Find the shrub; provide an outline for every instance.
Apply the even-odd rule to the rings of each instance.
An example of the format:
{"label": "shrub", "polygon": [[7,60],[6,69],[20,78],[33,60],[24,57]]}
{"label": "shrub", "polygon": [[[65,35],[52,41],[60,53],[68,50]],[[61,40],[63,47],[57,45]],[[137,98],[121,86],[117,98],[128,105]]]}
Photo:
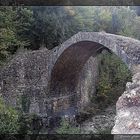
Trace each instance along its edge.
{"label": "shrub", "polygon": [[68,121],[67,121],[63,119],[62,120],[60,126],[56,131],[56,133],[61,134],[80,134],[80,129],[77,127],[71,126]]}
{"label": "shrub", "polygon": [[19,127],[19,125],[18,120],[19,116],[16,110],[11,107],[8,106],[4,104],[3,100],[1,98],[0,100],[0,133],[3,134],[8,134],[6,133],[10,134],[14,134],[18,133]]}
{"label": "shrub", "polygon": [[91,99],[92,103],[97,103],[99,106],[99,108],[104,108],[108,106],[109,104],[116,103],[116,102],[118,99],[118,98],[123,92],[125,90],[126,82],[130,81],[131,77],[131,73],[125,64],[114,54],[110,54],[106,52],[104,52],[98,56],[99,64],[99,77],[97,89],[96,96],[94,95]]}

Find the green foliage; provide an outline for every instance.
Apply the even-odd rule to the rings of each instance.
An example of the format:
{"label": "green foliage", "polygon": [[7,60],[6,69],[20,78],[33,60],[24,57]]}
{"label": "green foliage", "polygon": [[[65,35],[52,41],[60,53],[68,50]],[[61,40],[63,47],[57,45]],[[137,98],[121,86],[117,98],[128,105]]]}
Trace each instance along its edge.
{"label": "green foliage", "polygon": [[18,48],[22,47],[30,49],[38,49],[41,47],[46,47],[49,49],[51,49],[63,42],[73,35],[80,31],[104,31],[115,34],[119,34],[136,38],[140,40],[139,29],[140,23],[140,19],[133,8],[125,6],[119,6],[115,7],[109,6],[66,6],[58,6],[54,7],[50,6],[43,7],[45,6],[27,7],[22,6],[20,7],[8,7],[0,7],[0,32],[1,30],[0,37],[0,59],[2,60],[8,57],[10,53],[15,53]]}
{"label": "green foliage", "polygon": [[19,119],[20,125],[18,133],[21,134],[32,134],[31,128],[32,118],[31,116],[30,118],[30,116],[26,114],[27,115],[21,114],[20,115]]}
{"label": "green foliage", "polygon": [[123,36],[128,36],[140,39],[136,34],[137,33],[136,28],[138,28],[139,24],[138,26],[137,21],[138,16],[137,16],[135,11],[125,7],[121,8],[117,10],[116,11],[117,17],[119,21],[121,26],[120,27],[120,31],[119,29],[118,34],[125,35]]}
{"label": "green foliage", "polygon": [[109,104],[112,103],[116,102],[119,96],[123,93],[126,83],[126,82],[131,80],[131,73],[128,69],[127,67],[116,55],[105,52],[98,56],[99,62],[99,82],[97,88],[97,95],[94,99],[104,107],[104,106]]}
{"label": "green foliage", "polygon": [[93,29],[96,31],[104,31],[109,32],[110,30],[112,17],[111,13],[109,9],[110,8],[104,7],[106,8],[102,8],[102,11],[100,7],[96,7],[98,8],[94,8],[93,21]]}
{"label": "green foliage", "polygon": [[42,7],[32,7],[32,8],[34,15],[34,21],[32,29],[32,46],[29,46],[33,49],[37,49],[41,47],[46,47],[49,49],[53,48],[63,42],[70,37],[80,31],[104,31],[115,34],[119,34],[127,36],[134,37],[139,39],[139,37],[138,33],[136,29],[139,29],[139,19],[136,13],[136,11],[126,6],[122,7],[120,6],[116,7],[100,6],[69,6],[59,7],[61,6],[53,7],[54,6],[49,7],[45,7],[41,6]]}
{"label": "green foliage", "polygon": [[30,27],[33,20],[32,16],[33,12],[28,9],[24,7],[14,7],[8,6],[10,7],[4,6],[6,7],[0,7],[0,61],[2,61],[6,59],[9,55],[15,53],[16,50],[21,47],[28,46],[30,43],[29,37],[27,33],[28,33]]}
{"label": "green foliage", "polygon": [[17,112],[16,110],[9,106],[5,105],[5,104],[1,98],[0,99],[0,134],[38,134],[40,130],[41,126],[40,118],[36,115],[34,114],[26,114],[21,111],[23,110],[21,110]]}
{"label": "green foliage", "polygon": [[[78,29],[78,27],[79,21],[75,19],[73,15],[74,10],[68,7],[63,7],[57,6],[55,7],[51,6],[47,7],[41,6],[39,7],[32,7],[34,14],[35,21],[33,25],[33,34],[35,43],[32,44],[34,44],[33,49],[35,49],[41,47],[46,47],[49,49],[50,49],[58,45],[75,33]],[[38,45],[35,45],[36,44]]]}
{"label": "green foliage", "polygon": [[56,133],[61,134],[80,134],[80,129],[76,127],[70,125],[69,122],[63,119],[61,122],[60,126],[56,131]]}
{"label": "green foliage", "polygon": [[81,24],[82,25],[80,30],[83,31],[105,31],[110,33],[123,35],[125,36],[129,36],[135,38],[140,39],[139,32],[139,21],[140,21],[139,17],[136,12],[133,8],[126,6],[118,6],[114,7],[110,6],[88,6],[84,7],[80,6],[81,7],[75,7],[73,8],[75,12],[75,16],[74,16]]}
{"label": "green foliage", "polygon": [[41,130],[41,125],[39,117],[35,114],[27,114],[21,113],[19,119],[20,126],[19,129],[18,133],[21,134],[39,134],[40,128]]}
{"label": "green foliage", "polygon": [[5,105],[2,99],[0,99],[0,134],[17,134],[19,129],[19,125],[18,120],[19,116],[17,112],[18,111],[16,111],[11,107]]}

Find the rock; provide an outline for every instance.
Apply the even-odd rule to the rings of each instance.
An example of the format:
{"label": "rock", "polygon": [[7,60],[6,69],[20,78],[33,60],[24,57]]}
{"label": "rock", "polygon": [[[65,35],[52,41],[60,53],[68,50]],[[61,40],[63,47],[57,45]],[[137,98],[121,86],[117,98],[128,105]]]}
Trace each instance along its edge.
{"label": "rock", "polygon": [[118,100],[116,106],[117,116],[115,118],[115,125],[112,130],[112,134],[140,134],[140,123],[139,125],[140,119],[140,67],[138,66],[137,68],[136,66],[137,72],[135,71],[132,79],[132,83],[127,83],[127,87],[126,90]]}

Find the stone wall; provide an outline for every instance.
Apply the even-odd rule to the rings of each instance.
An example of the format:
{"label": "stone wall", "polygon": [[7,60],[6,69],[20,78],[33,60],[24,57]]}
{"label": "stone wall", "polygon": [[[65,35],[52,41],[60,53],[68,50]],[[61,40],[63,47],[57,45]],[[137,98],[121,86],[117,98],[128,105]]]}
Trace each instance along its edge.
{"label": "stone wall", "polygon": [[[19,108],[22,108],[23,102],[26,104],[26,102],[30,102],[28,103],[29,107],[25,110],[27,111],[35,113],[41,113],[45,112],[45,101],[47,93],[48,77],[48,60],[49,52],[46,48],[46,50],[32,51],[34,52],[25,53],[18,55],[1,70],[1,92],[4,99],[5,99],[6,103]],[[25,101],[27,97],[28,101]]]}
{"label": "stone wall", "polygon": [[[25,53],[18,55],[1,70],[0,78],[0,92],[6,103],[11,105],[21,110],[21,109],[25,112],[34,113],[42,116],[47,115],[52,115],[52,113],[59,114],[63,115],[69,113],[68,108],[73,107],[71,112],[76,112],[73,110],[76,110],[75,106],[77,106],[77,102],[81,100],[84,101],[80,104],[84,106],[87,97],[83,94],[88,92],[89,88],[91,89],[91,94],[95,94],[95,84],[97,79],[98,71],[97,60],[93,57],[88,60],[79,74],[79,78],[78,82],[76,86],[76,92],[71,96],[70,97],[68,93],[65,93],[64,97],[59,95],[57,96],[50,96],[49,89],[50,75],[49,75],[51,67],[51,60],[53,64],[53,59],[54,59],[51,55],[50,51],[46,49],[42,49],[44,50],[32,51],[34,52]],[[91,82],[87,81],[90,80]],[[80,96],[77,95],[80,94]]]}

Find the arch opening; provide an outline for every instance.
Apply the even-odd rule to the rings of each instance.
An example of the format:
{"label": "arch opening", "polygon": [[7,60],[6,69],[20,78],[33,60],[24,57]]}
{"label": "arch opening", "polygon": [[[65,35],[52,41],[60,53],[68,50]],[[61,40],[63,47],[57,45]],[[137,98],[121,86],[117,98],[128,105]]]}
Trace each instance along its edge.
{"label": "arch opening", "polygon": [[89,41],[82,41],[72,45],[63,52],[58,59],[55,64],[52,71],[51,75],[50,90],[51,96],[55,95],[56,97],[57,95],[59,96],[69,92],[70,95],[75,89],[75,85],[77,84],[78,80],[79,73],[82,69],[84,65],[90,57],[94,57],[104,49],[107,49],[109,52],[109,49],[98,43],[93,42]]}
{"label": "arch opening", "polygon": [[[87,85],[86,81],[81,81],[83,82],[79,81],[82,80],[81,76],[83,76],[83,70],[85,66],[84,74],[88,72],[90,77],[98,68],[96,58],[96,56],[102,52],[103,50],[107,50],[110,54],[111,53],[113,52],[108,48],[99,43],[94,42],[90,41],[81,41],[79,42],[74,44],[70,46],[65,50],[62,53],[58,58],[52,70],[50,84],[50,92],[49,97],[55,98],[56,99],[55,104],[53,100],[52,104],[54,113],[55,112],[62,110],[71,114],[74,114],[69,112],[72,112],[70,111],[65,111],[71,107],[75,107],[74,111],[75,110],[76,110],[80,107],[87,105],[89,101],[88,99],[89,97],[88,93],[86,94],[87,90],[92,85],[88,86]],[[92,81],[91,78],[95,78],[98,74],[97,72],[93,77],[87,78],[85,79],[87,80],[91,80],[90,83],[94,82],[95,85],[96,81]],[[81,86],[86,86],[86,89],[83,89],[83,91],[81,91]],[[81,84],[79,89],[79,83]],[[86,99],[85,97],[86,95],[88,97]],[[89,65],[92,67],[87,67]],[[93,92],[93,91],[94,90],[90,91]],[[84,100],[83,99],[84,96]]]}

